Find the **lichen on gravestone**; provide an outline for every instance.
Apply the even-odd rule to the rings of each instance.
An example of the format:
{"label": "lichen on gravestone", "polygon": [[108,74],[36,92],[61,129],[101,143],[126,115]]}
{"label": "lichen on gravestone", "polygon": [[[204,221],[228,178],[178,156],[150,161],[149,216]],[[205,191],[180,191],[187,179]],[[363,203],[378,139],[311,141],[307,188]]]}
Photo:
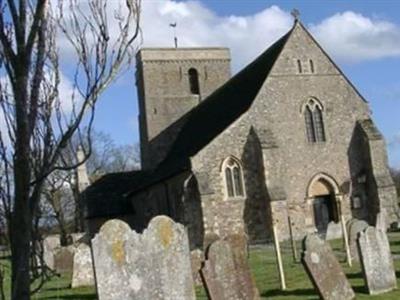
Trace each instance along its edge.
{"label": "lichen on gravestone", "polygon": [[118,220],[112,220],[105,223],[92,241],[93,253],[97,288],[99,300],[156,300],[195,299],[193,281],[191,273],[189,245],[186,230],[183,225],[177,223],[165,216],[159,216],[152,219],[142,234],[137,233],[129,228],[127,224]]}
{"label": "lichen on gravestone", "polygon": [[385,232],[375,227],[369,226],[364,231],[360,232],[357,241],[357,243],[364,281],[369,294],[381,294],[392,290],[396,288],[397,284],[395,271],[389,243],[387,236]]}
{"label": "lichen on gravestone", "polygon": [[341,266],[338,261],[329,245],[315,234],[308,234],[303,241],[302,263],[308,275],[320,297],[325,300],[334,300],[341,299],[339,300],[353,299],[355,296],[354,292],[343,271]]}

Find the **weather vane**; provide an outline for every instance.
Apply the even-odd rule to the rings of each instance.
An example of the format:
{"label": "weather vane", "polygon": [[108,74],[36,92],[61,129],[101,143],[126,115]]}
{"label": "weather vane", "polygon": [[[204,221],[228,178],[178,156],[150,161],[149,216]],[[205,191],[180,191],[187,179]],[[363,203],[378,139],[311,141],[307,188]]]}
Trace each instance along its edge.
{"label": "weather vane", "polygon": [[295,8],[295,10],[294,8],[291,12],[291,15],[294,17],[295,21],[298,21],[300,16],[300,12],[299,10]]}
{"label": "weather vane", "polygon": [[170,23],[169,26],[173,28],[174,32],[174,40],[175,48],[178,48],[178,39],[176,33],[177,22],[173,23]]}

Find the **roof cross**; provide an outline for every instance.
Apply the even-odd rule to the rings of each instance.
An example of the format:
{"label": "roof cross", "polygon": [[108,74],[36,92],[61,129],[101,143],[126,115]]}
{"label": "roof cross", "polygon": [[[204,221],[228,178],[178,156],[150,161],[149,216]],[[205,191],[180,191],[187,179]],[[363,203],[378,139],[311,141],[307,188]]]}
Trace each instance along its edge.
{"label": "roof cross", "polygon": [[174,40],[175,48],[178,48],[178,40],[176,32],[177,22],[173,23],[170,23],[169,25],[172,29],[173,27],[174,35]]}
{"label": "roof cross", "polygon": [[291,12],[291,15],[294,17],[295,21],[298,21],[300,16],[300,12],[299,10],[295,8],[295,10],[294,8]]}

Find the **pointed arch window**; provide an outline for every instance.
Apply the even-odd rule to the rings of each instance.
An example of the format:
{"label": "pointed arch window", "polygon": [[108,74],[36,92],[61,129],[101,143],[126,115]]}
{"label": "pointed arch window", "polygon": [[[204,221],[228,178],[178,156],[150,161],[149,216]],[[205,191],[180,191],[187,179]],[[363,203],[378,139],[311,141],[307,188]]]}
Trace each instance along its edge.
{"label": "pointed arch window", "polygon": [[323,116],[323,112],[322,105],[315,99],[309,99],[304,108],[304,113],[306,128],[307,138],[310,143],[320,142],[324,142],[326,141],[324,125]]}
{"label": "pointed arch window", "polygon": [[240,162],[232,157],[229,157],[224,161],[222,169],[224,176],[226,194],[227,198],[245,197],[244,184],[242,168]]}
{"label": "pointed arch window", "polygon": [[198,71],[194,68],[190,68],[188,72],[189,82],[190,88],[190,92],[195,95],[199,95],[200,93],[199,80]]}

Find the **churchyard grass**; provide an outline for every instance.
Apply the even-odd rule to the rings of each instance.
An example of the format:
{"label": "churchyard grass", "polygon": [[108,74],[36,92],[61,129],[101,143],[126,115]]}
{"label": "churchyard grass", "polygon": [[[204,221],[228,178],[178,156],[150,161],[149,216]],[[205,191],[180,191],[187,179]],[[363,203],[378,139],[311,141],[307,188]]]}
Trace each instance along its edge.
{"label": "churchyard grass", "polygon": [[[261,295],[262,299],[283,299],[287,300],[298,299],[319,299],[303,267],[300,262],[294,263],[289,242],[283,242],[281,247],[284,263],[287,291],[281,291],[280,286],[278,272],[274,250],[272,246],[266,246],[256,247],[251,250],[249,259],[251,268]],[[342,240],[329,241],[344,270],[356,294],[356,299],[375,299],[396,300],[400,299],[400,233],[389,233],[392,254],[399,257],[394,261],[399,289],[382,295],[371,296],[366,293],[360,265],[356,262],[350,269],[345,262],[345,253],[342,249]],[[207,299],[203,288],[197,288],[197,299]],[[297,241],[298,252],[300,252],[301,243]]]}
{"label": "churchyard grass", "polygon": [[[264,246],[252,248],[250,252],[250,265],[260,292],[262,299],[318,299],[313,287],[300,263],[294,263],[289,243],[282,243],[282,252],[284,261],[287,290],[282,292],[279,288],[280,286],[273,246]],[[55,277],[43,287],[41,291],[34,295],[31,299],[75,299],[79,300],[96,299],[94,288],[86,288],[70,289],[70,275],[67,274],[60,277]],[[342,246],[341,240],[331,241],[332,247],[339,258],[346,274],[356,294],[356,299],[383,299],[388,300],[393,299],[400,299],[400,289],[383,295],[370,296],[366,293],[359,263],[355,263],[352,268],[348,267],[344,262],[345,256],[341,248]],[[400,258],[400,233],[389,233],[392,253]],[[396,274],[398,278],[398,285],[400,288],[400,260],[395,260]],[[204,289],[197,287],[197,299],[206,299]],[[9,291],[9,276],[6,276],[5,289]],[[297,244],[300,251],[300,241]],[[3,259],[2,263],[6,263]]]}

